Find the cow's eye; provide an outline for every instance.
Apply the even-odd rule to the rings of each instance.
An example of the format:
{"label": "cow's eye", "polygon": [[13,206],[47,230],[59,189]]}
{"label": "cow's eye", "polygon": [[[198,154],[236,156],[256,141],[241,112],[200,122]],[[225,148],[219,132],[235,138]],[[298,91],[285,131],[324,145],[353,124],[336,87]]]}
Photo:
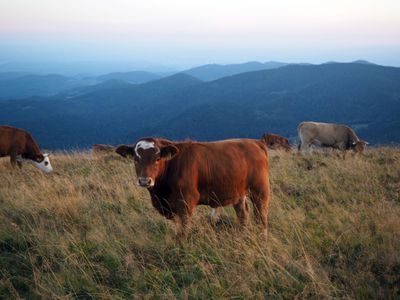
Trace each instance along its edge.
{"label": "cow's eye", "polygon": [[159,162],[161,159],[159,156],[156,160],[156,162]]}
{"label": "cow's eye", "polygon": [[44,163],[45,167],[46,166],[49,164],[46,160]]}

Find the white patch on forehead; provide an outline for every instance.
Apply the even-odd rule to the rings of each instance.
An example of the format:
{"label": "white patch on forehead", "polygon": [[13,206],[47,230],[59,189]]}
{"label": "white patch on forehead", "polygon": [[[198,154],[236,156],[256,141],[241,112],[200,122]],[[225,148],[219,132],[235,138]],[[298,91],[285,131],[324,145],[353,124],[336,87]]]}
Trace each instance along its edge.
{"label": "white patch on forehead", "polygon": [[147,140],[142,140],[137,143],[135,147],[135,151],[136,155],[140,158],[141,157],[139,153],[138,154],[138,149],[142,149],[144,150],[148,149],[155,148],[155,146],[154,142],[146,141]]}

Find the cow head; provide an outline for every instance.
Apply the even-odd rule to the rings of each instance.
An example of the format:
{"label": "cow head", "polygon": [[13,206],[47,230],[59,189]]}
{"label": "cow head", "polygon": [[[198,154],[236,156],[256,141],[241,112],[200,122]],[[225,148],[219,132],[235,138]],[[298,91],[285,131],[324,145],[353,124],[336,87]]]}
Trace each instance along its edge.
{"label": "cow head", "polygon": [[355,153],[359,153],[362,154],[365,149],[366,145],[370,144],[369,143],[365,141],[361,140],[357,140],[359,141],[354,141],[352,145],[352,148]]}
{"label": "cow head", "polygon": [[150,188],[154,186],[157,178],[162,172],[166,162],[174,157],[179,151],[177,147],[171,142],[149,138],[141,139],[133,146],[125,145],[117,146],[116,152],[122,156],[126,157],[130,156],[134,158],[137,177],[137,184],[142,187]]}
{"label": "cow head", "polygon": [[53,171],[53,169],[49,159],[49,154],[46,153],[37,157],[36,156],[36,160],[33,160],[33,164],[44,172],[49,173]]}
{"label": "cow head", "polygon": [[284,149],[287,151],[291,150],[290,144],[288,139],[275,134],[264,134],[262,137],[262,141],[266,144],[268,148],[275,150],[280,149]]}

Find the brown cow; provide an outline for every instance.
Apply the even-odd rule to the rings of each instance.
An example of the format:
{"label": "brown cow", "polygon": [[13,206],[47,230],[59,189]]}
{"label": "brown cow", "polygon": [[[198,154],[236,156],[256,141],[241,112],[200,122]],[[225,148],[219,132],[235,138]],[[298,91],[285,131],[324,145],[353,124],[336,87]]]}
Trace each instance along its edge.
{"label": "brown cow", "polygon": [[32,137],[30,133],[22,129],[17,128],[9,126],[0,126],[0,157],[10,156],[10,160],[13,167],[17,164],[21,167],[23,161],[28,161],[32,162],[39,168],[47,173],[53,170],[49,159],[48,154],[43,154],[37,144]]}
{"label": "brown cow", "polygon": [[192,214],[197,205],[208,205],[214,208],[222,206],[233,205],[241,225],[247,224],[249,214],[248,206],[245,200],[246,194],[254,204],[254,212],[266,231],[268,210],[270,195],[268,155],[265,145],[260,141],[248,139],[242,139],[211,142],[173,142],[168,140],[156,138],[142,138],[133,146],[125,145],[118,147],[116,152],[126,157],[130,155],[134,158],[137,177],[137,184],[148,189],[152,203],[159,213],[169,219],[175,219],[179,235],[185,235],[190,224]]}
{"label": "brown cow", "polygon": [[286,138],[275,134],[267,133],[269,134],[263,134],[262,138],[261,140],[266,144],[268,148],[275,150],[283,149],[286,151],[290,151],[291,149],[289,142],[290,141]]}
{"label": "brown cow", "polygon": [[115,147],[111,145],[105,144],[96,144],[92,145],[92,150],[93,154],[104,154],[113,153],[115,151]]}
{"label": "brown cow", "polygon": [[308,151],[311,145],[314,145],[322,147],[329,147],[343,151],[348,150],[352,150],[357,153],[361,154],[368,143],[359,139],[353,130],[349,127],[345,125],[328,123],[310,122],[301,122],[298,127],[298,133],[300,141],[298,149],[302,151]]}

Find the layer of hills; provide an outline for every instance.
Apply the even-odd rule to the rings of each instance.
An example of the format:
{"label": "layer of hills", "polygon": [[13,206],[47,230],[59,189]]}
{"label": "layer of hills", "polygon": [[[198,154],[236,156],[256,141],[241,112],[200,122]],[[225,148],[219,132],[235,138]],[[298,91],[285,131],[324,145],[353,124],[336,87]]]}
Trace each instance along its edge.
{"label": "layer of hills", "polygon": [[[99,75],[98,76],[85,74],[70,76],[55,74],[40,74],[24,72],[1,72],[2,67],[0,64],[0,99],[16,99],[25,98],[31,96],[50,96],[66,92],[73,95],[87,92],[95,89],[121,85],[126,83],[137,84],[141,84],[174,74],[174,72],[168,72],[156,73],[145,71],[115,72]],[[256,62],[249,62],[241,64],[235,64],[223,65],[213,64],[205,65],[185,70],[181,72],[195,77],[202,80],[207,81],[218,79],[224,77],[251,71],[277,68],[286,65],[286,63],[274,62],[268,62],[264,63]],[[101,84],[108,81],[106,85]]]}
{"label": "layer of hills", "polygon": [[[4,100],[0,102],[0,124],[8,124],[29,129],[44,148],[56,149],[89,147],[92,143],[108,143],[115,144],[131,142],[142,136],[162,136],[174,139],[212,140],[235,137],[246,137],[259,138],[263,132],[273,132],[287,136],[295,141],[298,122],[309,120],[345,123],[353,127],[361,138],[376,144],[400,143],[400,68],[380,66],[363,62],[352,63],[331,63],[319,65],[284,65],[273,68],[229,74],[213,81],[202,80],[187,71],[167,77],[155,78],[143,83],[133,83],[121,79],[122,74],[117,73],[118,78],[108,77],[102,81],[96,77],[96,83],[64,89],[49,96],[34,96],[21,99]],[[26,78],[26,74],[12,79]],[[215,76],[213,70],[209,76]],[[85,81],[92,78],[80,78]]]}

